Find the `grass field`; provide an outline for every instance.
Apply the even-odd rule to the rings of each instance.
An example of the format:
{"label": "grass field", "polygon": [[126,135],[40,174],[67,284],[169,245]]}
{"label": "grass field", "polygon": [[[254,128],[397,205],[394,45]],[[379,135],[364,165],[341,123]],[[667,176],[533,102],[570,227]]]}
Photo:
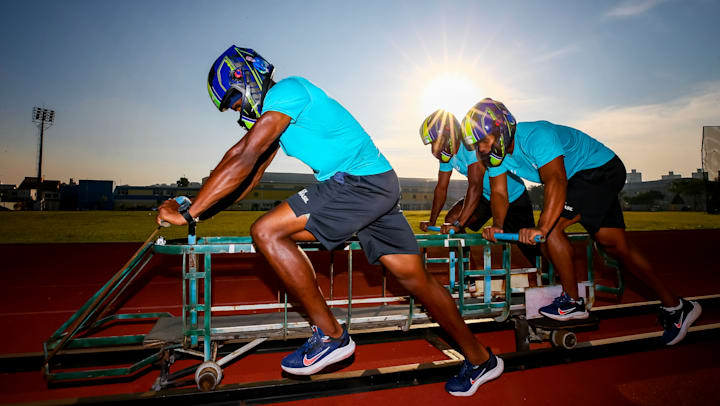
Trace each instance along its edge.
{"label": "grass field", "polygon": [[[155,228],[154,218],[156,212],[121,211],[42,212],[20,211],[22,212],[0,212],[0,243],[48,243],[71,242],[111,242],[144,241]],[[720,228],[720,216],[699,212],[625,212],[625,218],[628,230],[637,231]],[[226,211],[219,214],[212,219],[198,224],[198,236],[236,236],[249,235],[250,226],[263,212]],[[420,233],[418,223],[429,218],[429,211],[406,211],[405,215],[416,233]],[[161,232],[165,238],[181,238],[186,236],[186,227],[172,227]],[[569,228],[570,232],[584,232],[583,227],[576,225]],[[539,212],[535,212],[537,220]]]}

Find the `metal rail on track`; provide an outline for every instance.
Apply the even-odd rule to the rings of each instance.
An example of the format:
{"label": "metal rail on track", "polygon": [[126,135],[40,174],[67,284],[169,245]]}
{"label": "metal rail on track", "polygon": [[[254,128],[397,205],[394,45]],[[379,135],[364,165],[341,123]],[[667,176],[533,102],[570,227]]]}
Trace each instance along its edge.
{"label": "metal rail on track", "polygon": [[[305,379],[290,378],[241,384],[225,384],[210,392],[201,392],[191,389],[169,389],[163,391],[76,399],[83,404],[150,404],[189,404],[202,405],[225,404],[229,402],[240,402],[244,404],[262,404],[348,394],[444,382],[457,372],[457,367],[462,358],[450,348],[444,340],[432,331],[424,330],[424,338],[445,354],[447,359],[430,362],[410,364],[366,370],[345,371],[314,375]],[[504,360],[506,372],[584,361],[665,348],[658,340],[660,332],[655,332],[588,341],[571,351],[555,347],[498,355]],[[692,326],[684,341],[685,345],[720,339],[720,323]],[[47,405],[65,404],[66,400],[42,402]]]}

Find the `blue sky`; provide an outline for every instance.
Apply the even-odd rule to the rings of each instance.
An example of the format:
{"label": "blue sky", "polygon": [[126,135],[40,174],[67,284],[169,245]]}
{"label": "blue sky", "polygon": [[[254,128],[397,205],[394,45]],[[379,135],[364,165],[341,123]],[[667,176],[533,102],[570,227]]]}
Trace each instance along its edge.
{"label": "blue sky", "polygon": [[[47,179],[110,179],[122,184],[172,183],[183,175],[196,182],[209,173],[227,149],[243,135],[232,112],[219,113],[210,102],[205,84],[210,63],[231,44],[254,48],[276,65],[276,79],[294,75],[306,76],[347,107],[365,128],[402,177],[435,177],[438,167],[418,136],[418,127],[426,114],[443,107],[462,115],[475,102],[487,96],[503,101],[520,121],[547,120],[581,129],[615,150],[629,168],[640,170],[647,181],[671,170],[686,176],[700,167],[701,126],[720,125],[720,29],[720,1],[628,0],[624,1],[520,1],[504,2],[418,1],[308,2],[260,1],[48,1],[0,2],[0,183],[16,183],[36,173],[38,131],[30,119],[34,105],[56,109],[56,124],[46,132],[43,172]],[[280,154],[268,170],[311,173],[303,163]]]}

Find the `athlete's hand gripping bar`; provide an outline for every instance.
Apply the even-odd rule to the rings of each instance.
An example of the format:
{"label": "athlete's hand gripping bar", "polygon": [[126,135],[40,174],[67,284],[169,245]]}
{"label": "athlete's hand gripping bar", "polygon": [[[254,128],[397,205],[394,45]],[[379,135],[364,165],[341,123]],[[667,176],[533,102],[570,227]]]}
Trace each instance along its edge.
{"label": "athlete's hand gripping bar", "polygon": [[[517,233],[495,233],[494,236],[497,240],[512,241],[519,241],[519,234]],[[546,242],[544,237],[540,235],[536,235],[534,239],[535,243],[542,243]]]}
{"label": "athlete's hand gripping bar", "polygon": [[[428,230],[430,231],[434,231],[439,232],[443,229],[442,228],[438,226],[428,226]],[[450,229],[449,232],[450,236],[451,235],[455,233],[455,230],[454,229]]]}

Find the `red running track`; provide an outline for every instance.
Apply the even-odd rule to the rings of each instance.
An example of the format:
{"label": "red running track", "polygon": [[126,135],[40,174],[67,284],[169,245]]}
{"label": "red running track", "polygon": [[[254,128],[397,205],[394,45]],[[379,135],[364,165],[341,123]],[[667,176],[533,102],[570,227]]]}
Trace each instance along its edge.
{"label": "red running track", "polygon": [[[565,398],[598,404],[658,404],[657,400],[666,399],[668,404],[719,404],[714,391],[700,389],[720,380],[720,372],[710,360],[720,359],[716,346],[705,342],[662,350],[506,374],[500,379],[483,387],[476,396],[467,401],[498,401],[509,404],[528,402],[550,404]],[[53,244],[49,245],[0,245],[4,261],[0,273],[3,279],[3,293],[0,297],[0,321],[10,332],[2,337],[2,354],[39,352],[44,341],[117,271],[137,248],[138,244]],[[695,230],[691,231],[630,232],[631,240],[647,254],[658,275],[680,295],[694,296],[720,293],[720,230]],[[278,284],[266,261],[255,255],[235,255],[214,259],[214,304],[256,303],[275,301]],[[103,394],[145,392],[157,376],[157,371],[148,370],[126,383],[56,389],[48,389],[39,372],[7,375],[0,378],[0,402],[13,402],[91,396]],[[120,313],[167,311],[178,315],[181,301],[179,260],[175,257],[156,256],[149,264],[135,291],[122,305]],[[444,359],[443,355],[425,341],[400,342],[359,347],[354,362],[346,369],[354,370]],[[421,397],[424,405],[452,400],[438,384],[313,400],[314,404],[395,403]],[[224,384],[281,378],[278,362],[285,354],[253,354],[225,369]],[[579,340],[658,330],[653,316],[603,322],[599,330]],[[355,255],[353,284],[355,297],[377,295],[380,290],[379,268],[368,265],[362,255]],[[498,353],[514,351],[512,331],[479,334],[480,339]],[[327,252],[310,253],[323,291],[329,292]],[[335,260],[336,296],[343,296],[347,282],[347,267],[340,253]],[[627,278],[628,290],[622,299],[623,303],[655,299],[643,296],[642,286]],[[549,382],[573,382],[574,389],[564,394],[555,390]],[[152,325],[137,324],[122,327],[122,333],[147,332]],[[712,311],[703,315],[700,323],[718,323],[720,316]],[[613,284],[613,272],[603,271],[598,262],[599,276],[608,283]],[[441,280],[448,279],[442,267],[436,265],[431,271]],[[600,297],[597,305],[618,303],[613,297]],[[524,266],[522,257],[513,250],[514,266]],[[392,282],[389,288],[396,294],[404,293]],[[576,249],[579,261],[584,262],[584,250]],[[676,403],[672,394],[685,394]]]}

